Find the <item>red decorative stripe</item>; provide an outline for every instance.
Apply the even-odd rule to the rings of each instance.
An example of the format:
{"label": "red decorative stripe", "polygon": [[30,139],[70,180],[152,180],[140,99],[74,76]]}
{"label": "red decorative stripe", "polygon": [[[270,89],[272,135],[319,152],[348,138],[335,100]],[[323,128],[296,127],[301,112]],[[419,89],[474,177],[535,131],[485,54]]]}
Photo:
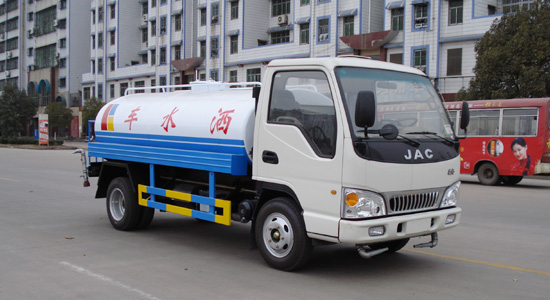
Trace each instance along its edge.
{"label": "red decorative stripe", "polygon": [[101,126],[101,130],[107,130],[108,128],[107,124],[108,120],[109,113],[111,109],[113,106],[113,104],[110,104],[106,109],[102,117]]}

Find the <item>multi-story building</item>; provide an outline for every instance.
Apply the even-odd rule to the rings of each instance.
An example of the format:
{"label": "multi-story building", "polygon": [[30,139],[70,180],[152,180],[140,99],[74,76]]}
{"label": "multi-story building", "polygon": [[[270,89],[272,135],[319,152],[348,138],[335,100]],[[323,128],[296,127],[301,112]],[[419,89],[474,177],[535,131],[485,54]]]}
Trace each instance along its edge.
{"label": "multi-story building", "polygon": [[[38,101],[38,114],[43,113],[47,105],[54,101],[63,103],[66,107],[71,107],[74,119],[69,132],[65,133],[65,128],[60,129],[63,133],[78,137],[79,131],[81,99],[80,90],[81,74],[88,70],[88,63],[90,56],[86,37],[90,31],[88,22],[82,22],[82,18],[88,18],[90,6],[90,0],[69,1],[65,0],[1,0],[0,5],[0,90],[7,85],[14,85],[24,90]],[[36,127],[36,122],[30,125]]]}
{"label": "multi-story building", "polygon": [[468,87],[470,80],[475,76],[473,71],[476,61],[475,45],[490,28],[494,21],[505,13],[514,12],[533,5],[534,0],[400,0],[396,1],[386,0],[384,14],[385,18],[384,27],[385,31],[355,36],[343,39],[359,54],[368,55],[379,55],[380,59],[412,66],[422,70],[430,77],[445,99],[454,100],[457,92],[463,87]]}
{"label": "multi-story building", "polygon": [[187,83],[194,80],[245,81],[260,81],[265,65],[275,58],[335,56],[344,53],[351,53],[352,49],[342,41],[339,37],[383,30],[383,0],[347,0],[343,1],[325,0],[223,0],[114,0],[92,0],[90,15],[91,24],[90,45],[91,54],[90,71],[82,76],[83,100],[93,96],[108,101],[122,95],[128,87],[137,87]]}

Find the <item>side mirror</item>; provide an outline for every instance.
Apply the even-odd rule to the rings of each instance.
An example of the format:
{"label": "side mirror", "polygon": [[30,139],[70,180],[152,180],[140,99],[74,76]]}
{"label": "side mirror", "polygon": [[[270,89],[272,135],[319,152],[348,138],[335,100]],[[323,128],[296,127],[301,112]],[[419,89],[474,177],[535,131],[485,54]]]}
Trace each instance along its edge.
{"label": "side mirror", "polygon": [[465,101],[463,101],[462,105],[461,116],[460,125],[460,129],[466,130],[467,126],[469,125],[470,117],[468,103]]}
{"label": "side mirror", "polygon": [[355,111],[355,122],[356,126],[366,128],[374,126],[376,115],[376,104],[373,91],[360,91],[357,96]]}

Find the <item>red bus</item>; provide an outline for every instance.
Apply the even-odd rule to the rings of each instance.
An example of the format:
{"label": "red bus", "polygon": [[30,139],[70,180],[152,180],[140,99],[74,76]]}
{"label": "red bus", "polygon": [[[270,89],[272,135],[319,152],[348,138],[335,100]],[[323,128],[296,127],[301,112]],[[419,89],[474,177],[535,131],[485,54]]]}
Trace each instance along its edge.
{"label": "red bus", "polygon": [[[542,99],[521,99],[468,101],[470,112],[470,122],[467,128],[467,137],[460,142],[461,165],[461,174],[477,174],[479,180],[482,184],[494,185],[502,182],[507,185],[513,185],[519,183],[524,176],[538,174],[550,175],[550,98]],[[445,106],[454,124],[456,132],[463,136],[465,131],[459,131],[458,125],[462,106],[462,102],[447,102]]]}

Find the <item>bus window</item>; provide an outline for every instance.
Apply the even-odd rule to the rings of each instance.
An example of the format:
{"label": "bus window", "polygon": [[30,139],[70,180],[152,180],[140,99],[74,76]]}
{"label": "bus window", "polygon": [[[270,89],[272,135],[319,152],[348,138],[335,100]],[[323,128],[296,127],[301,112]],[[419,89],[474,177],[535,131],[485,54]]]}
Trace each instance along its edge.
{"label": "bus window", "polygon": [[537,122],[538,108],[530,108],[528,109],[504,109],[503,114],[503,122],[502,135],[509,136],[535,136],[537,133]]}
{"label": "bus window", "polygon": [[468,135],[475,136],[499,135],[499,124],[500,110],[470,110],[470,123],[468,127]]}

